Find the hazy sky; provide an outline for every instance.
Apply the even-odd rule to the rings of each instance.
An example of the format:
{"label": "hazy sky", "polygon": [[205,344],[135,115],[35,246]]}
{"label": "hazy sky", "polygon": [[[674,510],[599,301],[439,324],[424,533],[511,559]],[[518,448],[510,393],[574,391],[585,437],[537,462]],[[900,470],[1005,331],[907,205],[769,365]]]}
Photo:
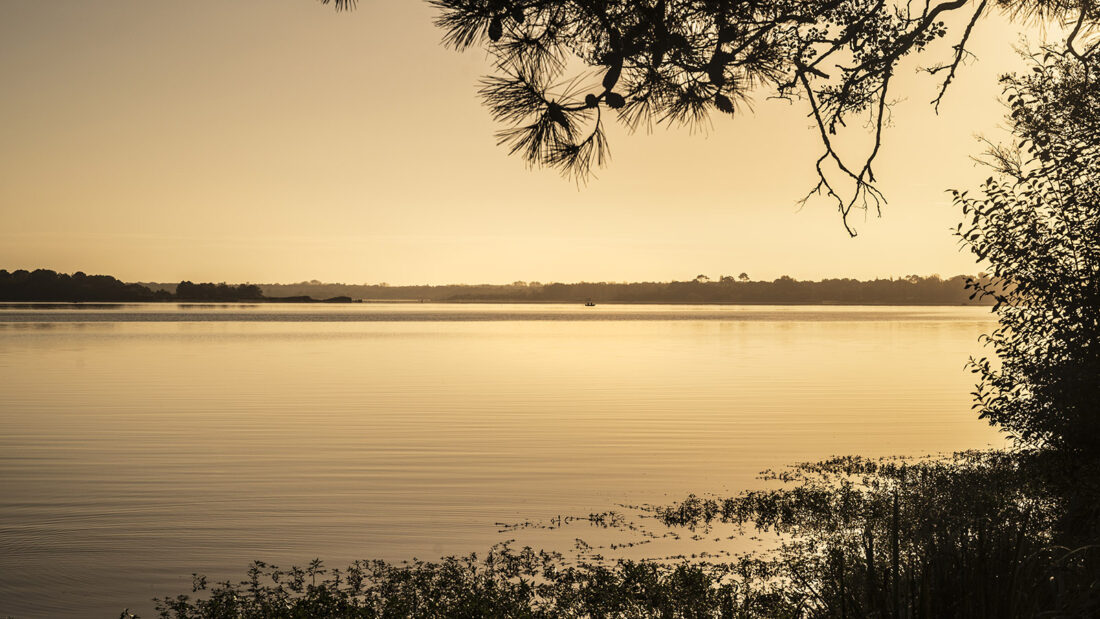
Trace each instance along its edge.
{"label": "hazy sky", "polygon": [[812,184],[817,141],[803,105],[757,100],[755,115],[716,117],[706,133],[658,128],[651,136],[611,129],[612,163],[584,188],[550,170],[532,170],[494,144],[496,126],[474,93],[487,65],[484,51],[457,53],[440,46],[431,6],[415,0],[361,0],[358,10],[342,14],[309,0],[6,0],[0,7],[0,266],[112,274],[126,280],[287,282],[303,280],[408,283],[681,279],[747,272],[755,279],[969,273],[978,270],[950,233],[960,216],[943,190],[971,187],[989,174],[968,158],[981,149],[974,134],[994,135],[1002,119],[996,75],[1018,63],[1011,49],[1018,33],[998,18],[987,20],[973,38],[980,62],[967,66],[936,117],[928,105],[936,85],[907,68],[877,173],[890,202],[882,218],[854,216],[861,236],[850,240],[832,206],[822,199],[799,211],[795,203]]}

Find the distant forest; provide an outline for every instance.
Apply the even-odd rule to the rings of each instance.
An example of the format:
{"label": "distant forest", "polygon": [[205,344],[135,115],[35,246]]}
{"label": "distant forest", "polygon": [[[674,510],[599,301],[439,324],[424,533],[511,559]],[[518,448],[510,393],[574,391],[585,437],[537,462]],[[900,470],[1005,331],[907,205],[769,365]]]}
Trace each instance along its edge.
{"label": "distant forest", "polygon": [[261,290],[257,285],[245,284],[234,286],[223,284],[182,282],[173,286],[171,291],[163,288],[154,289],[137,283],[125,283],[109,275],[87,275],[81,271],[70,275],[45,269],[8,271],[0,268],[0,301],[17,302],[137,302],[168,301],[238,301],[265,300]]}
{"label": "distant forest", "polygon": [[[258,284],[266,297],[308,297],[321,298],[341,296],[372,301],[579,303],[589,300],[596,303],[680,303],[914,305],[987,305],[993,302],[972,300],[965,286],[966,275],[944,279],[936,275],[925,277],[912,275],[900,278],[863,281],[852,279],[828,279],[820,281],[801,281],[785,276],[773,281],[751,281],[744,274],[738,278],[726,276],[713,280],[701,276],[688,281],[628,283],[599,282],[563,283],[518,282],[504,285],[391,286],[386,284],[360,285],[325,283],[316,280],[291,284]],[[174,291],[174,284],[145,284],[155,290]]]}
{"label": "distant forest", "polygon": [[177,283],[126,283],[108,275],[64,274],[45,269],[9,271],[0,269],[0,302],[141,302],[164,301],[227,302],[349,302],[353,300],[386,301],[554,303],[687,303],[776,304],[925,305],[973,305],[993,303],[971,299],[965,285],[968,277],[960,276],[944,279],[936,275],[862,281],[851,279],[829,279],[818,281],[801,281],[785,276],[773,281],[751,281],[744,274],[738,279],[728,276],[713,281],[703,276],[687,281],[628,283],[599,282],[563,283],[516,282],[504,285],[389,286],[385,284],[359,285],[325,283],[314,281],[291,284]]}

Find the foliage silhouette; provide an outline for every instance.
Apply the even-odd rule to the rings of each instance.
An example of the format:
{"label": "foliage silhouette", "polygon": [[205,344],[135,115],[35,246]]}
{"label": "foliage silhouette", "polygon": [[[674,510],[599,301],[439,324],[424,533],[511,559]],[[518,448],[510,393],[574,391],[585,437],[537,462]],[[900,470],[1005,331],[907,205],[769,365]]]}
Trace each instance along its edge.
{"label": "foliage silhouette", "polygon": [[87,275],[81,271],[70,275],[57,273],[51,270],[41,269],[30,271],[21,269],[10,272],[0,269],[0,301],[93,302],[132,301],[157,301],[170,299],[172,295],[164,291],[154,291],[138,284],[127,284],[107,275]]}
{"label": "foliage silhouette", "polygon": [[[783,617],[793,605],[787,594],[757,594],[757,588],[722,582],[734,566],[680,564],[673,566],[624,561],[612,567],[592,564],[561,566],[562,555],[529,550],[516,551],[504,544],[491,550],[483,559],[473,555],[434,562],[416,561],[408,565],[393,565],[381,561],[357,562],[343,570],[327,570],[316,560],[307,569],[293,568],[287,571],[257,561],[250,569],[248,581],[218,583],[198,600],[186,595],[156,600],[160,617],[182,619],[200,618],[379,617],[509,617],[544,618],[574,616],[601,617],[709,617],[722,615]],[[746,560],[740,567],[752,581],[763,581],[756,561]],[[206,579],[195,575],[194,592],[207,590]]]}
{"label": "foliage silhouette", "polygon": [[[671,526],[706,526],[715,522],[732,522],[782,534],[791,539],[771,561],[774,577],[805,596],[802,616],[809,617],[1082,617],[1100,614],[1100,570],[1089,559],[1089,547],[1067,547],[1069,502],[1082,495],[1097,499],[1096,489],[1067,483],[1069,471],[1084,472],[1078,463],[1068,463],[1062,453],[1050,451],[964,452],[951,458],[917,462],[871,460],[850,457],[799,466],[769,476],[791,484],[779,490],[748,492],[726,500],[694,497],[659,511],[662,519]],[[1090,528],[1095,541],[1095,519]]]}
{"label": "foliage silhouette", "polygon": [[1047,52],[1033,56],[1034,71],[1027,75],[1006,76],[1003,81],[1011,112],[1009,119],[1017,144],[991,151],[999,172],[985,183],[979,196],[953,192],[969,219],[957,232],[978,257],[989,264],[990,278],[969,283],[975,295],[995,298],[999,326],[987,339],[997,357],[972,360],[972,367],[981,379],[974,397],[981,416],[1012,434],[1021,444],[1100,453],[1100,288],[1100,87],[1095,56],[1084,58]]}
{"label": "foliage silhouette", "polygon": [[[483,80],[481,94],[495,119],[509,126],[497,135],[500,143],[532,165],[553,167],[583,180],[610,156],[604,128],[605,109],[611,109],[631,129],[662,123],[693,126],[706,122],[712,110],[734,115],[747,107],[751,95],[765,91],[778,98],[806,100],[823,148],[815,166],[819,181],[806,197],[822,193],[834,201],[850,234],[848,215],[855,208],[880,210],[885,198],[875,187],[874,162],[879,152],[891,95],[891,81],[902,58],[925,50],[932,41],[947,36],[946,17],[957,13],[962,19],[947,58],[926,70],[939,76],[941,85],[933,101],[937,108],[968,52],[966,46],[980,18],[998,6],[1019,20],[1077,20],[1067,46],[1096,23],[1097,11],[1090,3],[1061,0],[949,0],[902,4],[883,0],[645,0],[431,0],[441,10],[437,23],[445,32],[444,42],[459,50],[483,44],[495,60],[496,74]],[[838,132],[863,115],[872,131],[866,153],[855,161],[839,152]],[[564,73],[580,64],[587,69],[567,79]]]}

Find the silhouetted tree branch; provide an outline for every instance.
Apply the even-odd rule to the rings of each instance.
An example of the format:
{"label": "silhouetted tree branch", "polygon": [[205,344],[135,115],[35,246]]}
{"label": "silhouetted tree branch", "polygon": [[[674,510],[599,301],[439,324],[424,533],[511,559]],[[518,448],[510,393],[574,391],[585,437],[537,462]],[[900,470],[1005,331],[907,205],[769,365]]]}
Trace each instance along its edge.
{"label": "silhouetted tree branch", "polygon": [[[583,182],[609,158],[602,108],[611,108],[631,130],[656,124],[697,125],[707,122],[713,109],[732,116],[747,107],[751,94],[771,89],[775,98],[807,100],[823,149],[814,166],[819,180],[804,199],[822,194],[834,201],[851,236],[857,234],[847,221],[852,209],[880,211],[886,197],[876,188],[873,165],[880,150],[890,82],[902,57],[925,50],[933,40],[947,36],[946,15],[960,11],[966,25],[952,46],[952,58],[925,71],[945,74],[932,104],[937,110],[963,61],[972,55],[966,47],[980,18],[995,4],[1017,21],[1057,21],[1073,25],[1065,43],[1066,52],[1082,59],[1096,50],[1096,43],[1080,51],[1075,45],[1095,27],[1100,11],[1088,0],[926,0],[922,3],[864,0],[428,0],[441,11],[435,23],[445,31],[444,43],[459,50],[483,44],[495,60],[496,74],[485,79],[480,92],[496,120],[511,126],[498,132],[498,142],[534,166],[549,166]],[[839,153],[834,138],[853,116],[868,115],[872,139],[857,167]],[[320,0],[339,9],[353,8],[356,0]],[[564,73],[583,64],[570,79]]]}
{"label": "silhouetted tree branch", "polygon": [[[584,179],[609,156],[600,109],[611,108],[630,129],[657,124],[696,125],[706,122],[711,111],[738,114],[754,92],[770,89],[776,98],[807,100],[824,150],[815,163],[818,181],[808,196],[822,194],[834,201],[852,235],[847,217],[854,208],[880,210],[886,198],[875,187],[874,162],[880,150],[890,82],[900,60],[948,34],[944,19],[949,12],[965,11],[966,26],[953,47],[952,60],[928,70],[945,75],[933,104],[938,107],[968,53],[966,46],[980,17],[989,11],[990,0],[949,0],[919,4],[868,0],[642,0],[431,0],[441,11],[437,24],[445,30],[444,41],[457,50],[484,44],[495,59],[497,74],[484,82],[482,94],[497,120],[512,126],[500,132],[499,141],[532,165],[553,167],[572,177]],[[1077,11],[1082,30],[1095,21],[1081,3],[1052,0],[993,0],[1015,16],[1063,19]],[[834,138],[853,116],[868,115],[873,136],[857,166],[838,151]],[[567,80],[562,75],[578,63],[586,68]]]}
{"label": "silhouetted tree branch", "polygon": [[[737,2],[726,0],[654,0],[638,2],[600,0],[433,0],[441,12],[436,24],[445,30],[444,42],[458,49],[485,44],[494,58],[498,74],[485,80],[481,93],[497,120],[512,126],[500,132],[499,141],[532,165],[553,167],[572,177],[584,179],[608,157],[601,108],[611,108],[630,129],[657,124],[694,125],[706,122],[712,110],[736,115],[755,91],[771,88],[778,98],[807,100],[824,149],[815,167],[820,179],[812,192],[830,196],[845,219],[854,208],[879,210],[885,200],[874,184],[873,164],[880,147],[890,79],[899,60],[947,33],[940,15],[965,7],[967,0],[926,3],[919,9],[878,0],[780,0]],[[833,137],[852,115],[865,113],[870,115],[874,138],[866,158],[854,167],[838,152]],[[589,70],[571,79],[562,79],[568,63],[579,61]],[[974,9],[973,22],[984,11],[984,2]],[[966,37],[956,47],[961,55]]]}

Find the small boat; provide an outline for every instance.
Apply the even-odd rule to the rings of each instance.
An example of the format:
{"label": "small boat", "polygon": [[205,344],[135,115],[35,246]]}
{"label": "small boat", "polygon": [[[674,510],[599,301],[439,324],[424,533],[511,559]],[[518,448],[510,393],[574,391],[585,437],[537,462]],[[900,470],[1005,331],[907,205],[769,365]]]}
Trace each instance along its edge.
{"label": "small boat", "polygon": [[585,307],[594,307],[596,304],[590,299],[589,299],[584,303]]}

